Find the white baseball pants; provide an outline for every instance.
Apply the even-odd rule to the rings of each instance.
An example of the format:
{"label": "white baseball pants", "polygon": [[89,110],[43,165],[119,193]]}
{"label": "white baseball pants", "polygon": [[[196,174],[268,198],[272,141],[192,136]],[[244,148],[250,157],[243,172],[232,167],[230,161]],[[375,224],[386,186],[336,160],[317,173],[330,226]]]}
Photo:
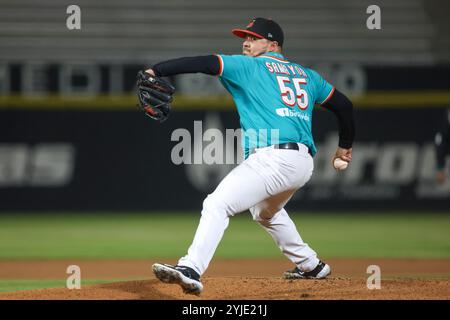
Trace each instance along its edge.
{"label": "white baseball pants", "polygon": [[220,183],[213,193],[209,194],[203,203],[201,218],[192,243],[188,250],[188,254],[178,261],[178,265],[189,266],[201,275],[205,272],[224,233],[229,223],[229,217],[249,209],[254,220],[258,222],[273,238],[286,257],[299,267],[303,271],[309,271],[315,268],[319,261],[315,252],[302,239],[293,222],[288,215],[284,207],[296,190],[303,186],[311,177],[313,170],[313,160],[304,144],[299,144],[300,150],[275,149],[271,146],[257,149],[244,161],[230,172]]}

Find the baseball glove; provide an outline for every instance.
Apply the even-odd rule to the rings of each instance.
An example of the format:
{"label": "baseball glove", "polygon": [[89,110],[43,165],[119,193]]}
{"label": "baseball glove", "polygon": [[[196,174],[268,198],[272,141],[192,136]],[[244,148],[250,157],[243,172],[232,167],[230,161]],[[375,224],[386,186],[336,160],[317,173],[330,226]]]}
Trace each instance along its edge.
{"label": "baseball glove", "polygon": [[170,114],[171,108],[170,104],[173,100],[173,96],[175,89],[170,83],[161,78],[152,76],[144,71],[139,71],[137,77],[137,91],[139,104],[138,106],[146,115],[155,120],[162,122],[166,120]]}

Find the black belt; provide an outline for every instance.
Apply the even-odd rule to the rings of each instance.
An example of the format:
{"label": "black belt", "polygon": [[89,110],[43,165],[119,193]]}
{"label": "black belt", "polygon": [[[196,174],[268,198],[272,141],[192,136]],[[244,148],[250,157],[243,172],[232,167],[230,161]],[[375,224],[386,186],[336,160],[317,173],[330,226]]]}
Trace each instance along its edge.
{"label": "black belt", "polygon": [[279,144],[275,144],[274,147],[276,149],[286,149],[295,150],[299,150],[299,147],[297,143],[289,142],[287,143]]}
{"label": "black belt", "polygon": [[[299,147],[297,143],[292,142],[288,142],[288,143],[277,144],[273,145],[275,149],[296,150],[299,151]],[[312,157],[312,154],[310,148],[308,148],[308,152]],[[254,149],[250,152],[253,153]]]}

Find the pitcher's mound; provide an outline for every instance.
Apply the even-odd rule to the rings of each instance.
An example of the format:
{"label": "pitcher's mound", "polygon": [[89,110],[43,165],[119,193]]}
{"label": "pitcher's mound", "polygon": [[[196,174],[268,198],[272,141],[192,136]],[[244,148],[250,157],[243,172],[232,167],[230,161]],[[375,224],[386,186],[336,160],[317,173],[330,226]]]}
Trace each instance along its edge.
{"label": "pitcher's mound", "polygon": [[0,299],[31,299],[35,300],[72,299],[93,299],[112,300],[117,299],[176,300],[180,299],[199,300],[205,299],[210,300],[287,300],[310,299],[316,300],[331,299],[450,299],[450,282],[446,280],[394,279],[381,281],[381,289],[367,289],[366,279],[336,278],[332,277],[324,280],[287,280],[270,277],[263,278],[245,277],[206,277],[201,281],[204,285],[204,292],[199,296],[184,294],[178,285],[162,283],[156,279],[136,281],[119,282],[107,284],[84,286],[79,290],[72,290],[61,288],[1,293]]}

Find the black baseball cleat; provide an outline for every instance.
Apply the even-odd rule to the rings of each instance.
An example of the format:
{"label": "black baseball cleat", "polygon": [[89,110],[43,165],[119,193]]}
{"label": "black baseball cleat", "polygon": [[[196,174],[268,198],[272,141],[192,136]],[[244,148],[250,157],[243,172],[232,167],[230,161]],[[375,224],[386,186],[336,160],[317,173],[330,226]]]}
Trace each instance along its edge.
{"label": "black baseball cleat", "polygon": [[184,266],[174,266],[167,264],[154,263],[152,267],[154,273],[157,278],[161,281],[165,283],[177,284],[181,286],[184,293],[189,294],[193,294],[198,295],[203,291],[203,286],[200,280],[200,275],[195,271],[191,268]]}
{"label": "black baseball cleat", "polygon": [[321,261],[319,261],[319,263],[313,270],[306,272],[301,271],[298,267],[292,270],[287,271],[283,274],[283,278],[286,279],[323,279],[327,277],[331,272],[331,269],[329,265]]}

